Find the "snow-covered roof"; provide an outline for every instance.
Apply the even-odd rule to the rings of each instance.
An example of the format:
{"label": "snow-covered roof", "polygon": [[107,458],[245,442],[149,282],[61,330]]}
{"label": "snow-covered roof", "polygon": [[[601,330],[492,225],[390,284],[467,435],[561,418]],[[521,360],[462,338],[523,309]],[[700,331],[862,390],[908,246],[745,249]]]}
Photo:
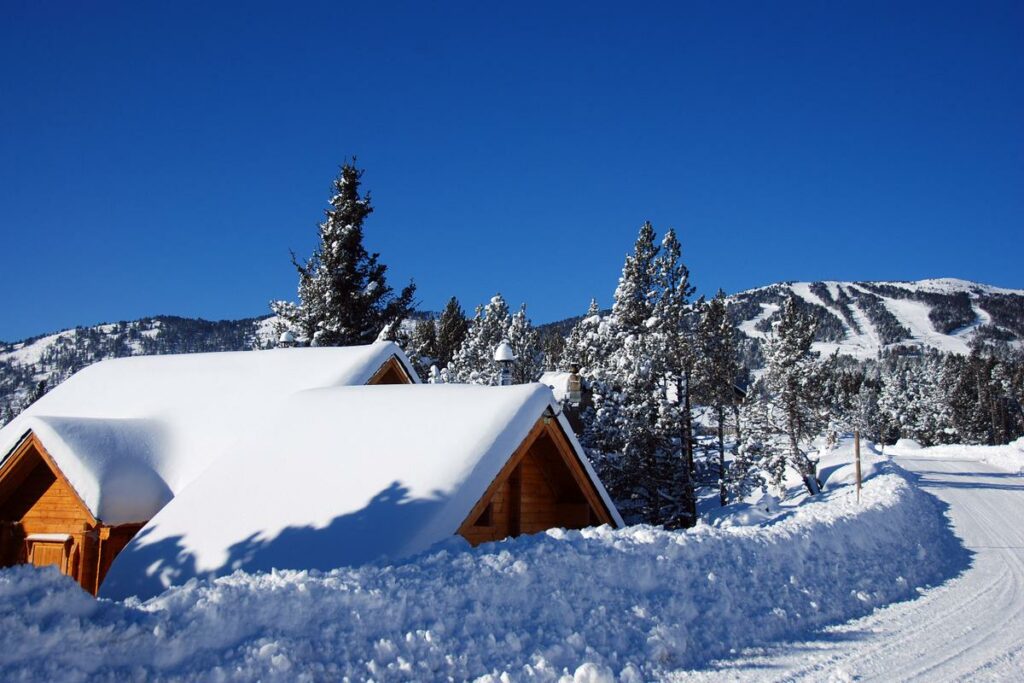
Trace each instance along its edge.
{"label": "snow-covered roof", "polygon": [[[441,385],[354,387],[312,390],[290,396],[263,429],[245,434],[231,449],[154,517],[118,557],[101,590],[106,596],[151,595],[194,576],[279,568],[323,569],[415,554],[453,535],[546,410],[560,412],[549,388],[540,384],[513,386]],[[621,519],[583,454],[563,415],[557,418],[615,522],[621,526]]]}
{"label": "snow-covered roof", "polygon": [[543,384],[549,386],[552,390],[556,400],[561,401],[565,399],[568,393],[568,383],[571,373],[559,371],[547,371],[542,374],[538,381]]}
{"label": "snow-covered roof", "polygon": [[133,357],[104,361],[85,368],[49,392],[0,431],[0,455],[6,458],[31,429],[94,516],[108,524],[146,521],[239,439],[265,426],[292,394],[314,388],[364,384],[393,356],[398,358],[414,381],[419,381],[399,346],[386,342],[362,346]]}

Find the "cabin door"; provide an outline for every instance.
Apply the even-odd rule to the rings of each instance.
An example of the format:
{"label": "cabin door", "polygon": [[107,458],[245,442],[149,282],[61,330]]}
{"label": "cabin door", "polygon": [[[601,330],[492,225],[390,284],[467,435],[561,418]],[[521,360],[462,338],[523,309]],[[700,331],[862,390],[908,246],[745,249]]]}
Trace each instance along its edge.
{"label": "cabin door", "polygon": [[67,570],[67,555],[68,543],[64,542],[28,541],[29,544],[28,553],[29,562],[33,565],[39,567],[54,565],[64,574]]}

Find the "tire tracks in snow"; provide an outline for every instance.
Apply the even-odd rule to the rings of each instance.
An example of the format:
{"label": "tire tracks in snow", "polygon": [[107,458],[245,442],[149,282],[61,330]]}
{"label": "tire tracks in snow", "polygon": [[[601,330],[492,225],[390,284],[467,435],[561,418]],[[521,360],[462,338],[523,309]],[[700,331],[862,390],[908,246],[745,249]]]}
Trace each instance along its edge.
{"label": "tire tracks in snow", "polygon": [[999,680],[1024,678],[1024,509],[1024,479],[974,461],[939,458],[897,458],[897,462],[918,477],[918,485],[947,504],[953,528],[973,556],[969,569],[943,585],[925,590],[919,598],[881,608],[866,617],[821,630],[802,642],[795,641],[741,651],[734,659],[718,661],[704,671],[680,672],[679,680],[795,681],[850,680],[908,681]]}

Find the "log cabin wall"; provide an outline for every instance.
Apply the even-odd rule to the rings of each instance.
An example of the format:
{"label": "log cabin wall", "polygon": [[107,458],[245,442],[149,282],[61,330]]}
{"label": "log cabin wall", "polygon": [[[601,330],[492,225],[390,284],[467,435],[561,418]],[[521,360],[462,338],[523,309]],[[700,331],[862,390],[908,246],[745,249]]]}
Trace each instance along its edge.
{"label": "log cabin wall", "polygon": [[31,434],[15,451],[0,470],[0,566],[30,563],[39,566],[53,565],[75,580],[86,590],[95,595],[102,580],[117,554],[140,529],[142,524],[129,524],[113,527],[105,525],[93,517],[76,493],[53,465],[35,436]]}
{"label": "log cabin wall", "polygon": [[499,475],[457,532],[473,545],[559,527],[579,529],[594,524],[611,523],[610,516],[599,502],[595,505],[597,495],[579,464],[569,458],[575,458],[567,439],[558,427],[541,420]]}
{"label": "log cabin wall", "polygon": [[367,383],[367,385],[411,384],[414,383],[401,362],[393,355],[377,370]]}

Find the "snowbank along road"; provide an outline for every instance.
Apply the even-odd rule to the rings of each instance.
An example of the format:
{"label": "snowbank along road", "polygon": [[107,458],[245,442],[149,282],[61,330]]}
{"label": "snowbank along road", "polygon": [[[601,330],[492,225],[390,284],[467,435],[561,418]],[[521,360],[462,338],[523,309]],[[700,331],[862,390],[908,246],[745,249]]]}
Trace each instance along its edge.
{"label": "snowbank along road", "polygon": [[680,679],[780,680],[833,681],[860,680],[899,681],[1024,680],[1024,476],[999,471],[988,464],[951,458],[899,457],[894,461],[916,476],[919,485],[948,505],[954,530],[971,555],[969,568],[958,577],[925,592],[916,600],[893,604],[866,617],[817,632],[803,642],[787,642],[768,648],[746,650],[734,659],[715,662],[714,669],[680,675]]}

